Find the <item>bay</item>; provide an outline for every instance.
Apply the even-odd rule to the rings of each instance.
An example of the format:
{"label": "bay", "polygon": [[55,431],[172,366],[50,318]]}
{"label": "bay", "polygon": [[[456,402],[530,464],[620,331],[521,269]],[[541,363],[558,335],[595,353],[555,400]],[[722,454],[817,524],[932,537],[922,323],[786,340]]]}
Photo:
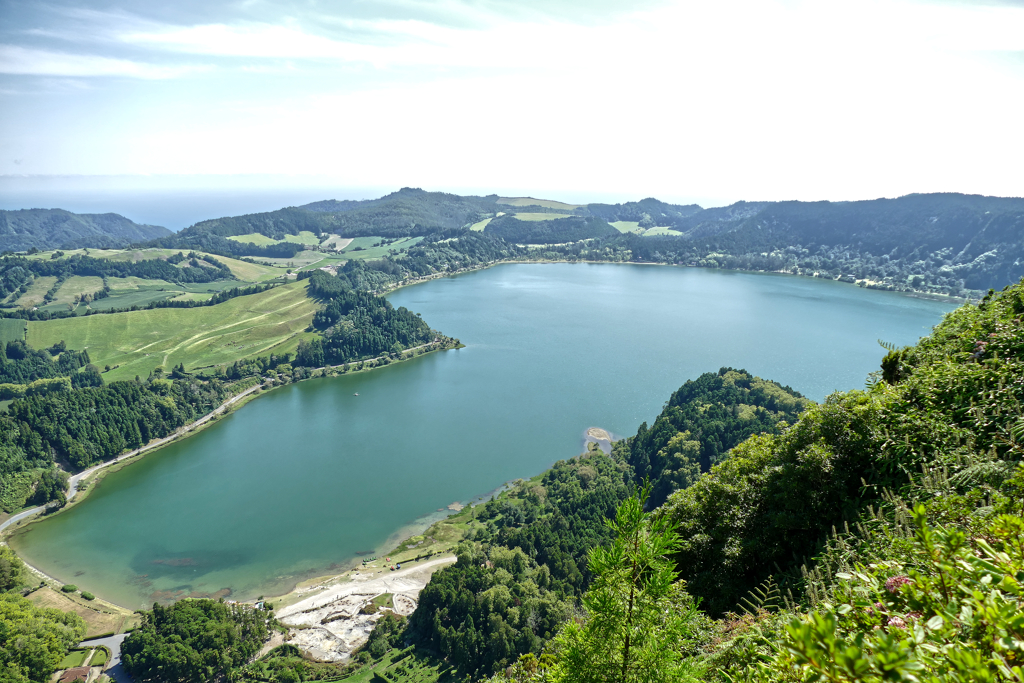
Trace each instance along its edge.
{"label": "bay", "polygon": [[193,437],[171,445],[105,478],[82,504],[18,533],[10,543],[31,563],[59,579],[133,609],[188,595],[226,595],[239,600],[285,592],[298,580],[351,566],[361,551],[380,552],[400,537],[443,517],[446,504],[474,499],[516,478],[533,476],[558,460],[580,453],[585,429],[596,425],[622,437],[634,433],[641,422],[653,420],[670,394],[687,380],[728,365],[788,385],[819,402],[832,391],[860,388],[883,354],[877,340],[905,346],[927,333],[953,305],[827,281],[789,276],[619,264],[511,264],[401,289],[388,297],[394,304],[421,313],[432,326],[463,341],[464,348],[429,355],[368,373],[307,381],[272,391]]}

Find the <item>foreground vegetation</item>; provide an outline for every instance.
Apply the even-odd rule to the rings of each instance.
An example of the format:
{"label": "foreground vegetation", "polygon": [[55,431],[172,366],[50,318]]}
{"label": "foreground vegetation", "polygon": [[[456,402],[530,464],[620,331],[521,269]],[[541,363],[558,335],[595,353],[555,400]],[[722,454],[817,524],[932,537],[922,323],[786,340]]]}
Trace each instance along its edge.
{"label": "foreground vegetation", "polygon": [[[1017,285],[953,313],[921,344],[888,352],[866,391],[842,392],[815,406],[787,388],[728,367],[683,385],[652,425],[614,446],[611,458],[594,451],[556,466],[477,510],[454,565],[436,573],[410,619],[383,618],[358,659],[357,671],[396,681],[446,676],[522,680],[1020,680],[1024,639],[1021,542],[1024,367],[1024,286]],[[984,198],[913,198],[865,207],[875,222],[865,226],[847,207],[759,204],[709,211],[646,202],[591,209],[591,218],[566,218],[565,209],[530,205],[530,213],[561,215],[546,221],[493,218],[481,231],[464,230],[457,221],[480,221],[494,201],[405,194],[357,207],[376,234],[423,239],[375,259],[348,259],[335,275],[314,267],[298,272],[299,281],[260,291],[240,288],[227,256],[185,255],[123,262],[83,254],[4,258],[1,271],[11,318],[4,320],[0,391],[12,402],[0,417],[0,501],[8,512],[29,502],[62,504],[67,476],[54,463],[80,469],[174,431],[246,387],[307,377],[315,368],[396,357],[409,348],[448,340],[409,310],[392,308],[379,294],[403,283],[505,260],[541,258],[667,262],[840,274],[848,268],[866,285],[954,293],[1015,273],[1001,246],[977,255],[951,252],[957,219],[973,225],[981,211],[993,212],[972,250],[1013,232],[1012,208]],[[133,655],[139,677],[199,680],[228,675],[256,680],[326,680],[343,674],[336,667],[304,663],[287,647],[249,665],[273,624],[271,616],[193,600],[178,611],[150,615]],[[208,286],[209,302],[193,299],[165,308],[65,317],[16,305],[30,290],[57,302],[64,289],[152,280]],[[273,228],[258,216],[220,221],[185,235],[197,250],[290,250],[307,245],[265,231],[349,225],[334,205],[308,208]],[[7,613],[47,635],[46,654],[28,655],[14,626],[0,634],[12,680],[37,680],[79,635],[80,625],[18,601],[21,578],[8,581]],[[906,251],[879,227],[901,215],[914,230],[931,229],[918,251]],[[393,221],[395,205],[425,208],[437,223],[423,230]],[[621,234],[604,220],[645,229],[672,226],[679,236]],[[561,232],[595,228],[603,233],[561,245]],[[518,245],[519,230],[552,243],[538,250]],[[23,576],[15,561],[0,559],[0,576]],[[855,250],[839,241],[852,230],[864,237]],[[931,223],[915,223],[925,210],[936,213]],[[228,238],[259,234],[261,244]]]}

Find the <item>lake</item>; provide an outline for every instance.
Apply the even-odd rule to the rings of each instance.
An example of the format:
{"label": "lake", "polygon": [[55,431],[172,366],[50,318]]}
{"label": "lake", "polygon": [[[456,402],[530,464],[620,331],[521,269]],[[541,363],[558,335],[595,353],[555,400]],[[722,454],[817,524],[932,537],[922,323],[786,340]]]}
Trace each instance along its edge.
{"label": "lake", "polygon": [[105,478],[83,503],[16,536],[10,543],[24,558],[57,578],[133,609],[186,595],[227,595],[241,600],[284,592],[300,579],[344,569],[357,561],[357,551],[383,551],[400,536],[440,518],[449,502],[473,500],[516,478],[534,476],[556,461],[581,453],[585,429],[597,425],[621,437],[633,434],[642,421],[652,422],[672,392],[689,379],[727,365],[778,381],[817,401],[834,391],[861,387],[884,353],[877,340],[905,346],[927,333],[953,305],[815,279],[684,268],[607,264],[511,264],[401,289],[388,297],[395,304],[420,313],[433,327],[460,339],[467,346],[357,375],[307,381],[272,391],[193,437],[164,448]]}

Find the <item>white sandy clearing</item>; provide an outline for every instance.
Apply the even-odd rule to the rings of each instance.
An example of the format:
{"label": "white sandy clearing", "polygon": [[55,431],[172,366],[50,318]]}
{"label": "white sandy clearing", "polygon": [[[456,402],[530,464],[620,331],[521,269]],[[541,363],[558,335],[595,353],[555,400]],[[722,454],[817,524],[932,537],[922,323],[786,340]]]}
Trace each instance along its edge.
{"label": "white sandy clearing", "polygon": [[[396,571],[380,570],[364,573],[352,571],[350,581],[328,587],[325,591],[277,611],[277,617],[285,626],[294,627],[289,633],[287,642],[296,645],[316,660],[334,662],[347,660],[355,649],[365,643],[377,620],[388,611],[407,616],[415,610],[419,593],[436,570],[457,560],[454,556],[448,555]],[[382,609],[373,614],[364,614],[360,611],[376,597],[385,593],[393,594],[394,610]]]}

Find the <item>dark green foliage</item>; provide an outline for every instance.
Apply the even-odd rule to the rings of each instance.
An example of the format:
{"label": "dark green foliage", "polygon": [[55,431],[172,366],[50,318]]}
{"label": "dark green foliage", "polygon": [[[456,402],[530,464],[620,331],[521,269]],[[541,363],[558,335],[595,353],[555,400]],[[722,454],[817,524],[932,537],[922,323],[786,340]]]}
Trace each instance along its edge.
{"label": "dark green foliage", "polygon": [[65,458],[77,469],[113,458],[125,450],[139,447],[152,439],[165,436],[196,419],[221,403],[226,396],[224,389],[215,379],[204,382],[195,379],[179,381],[155,379],[146,383],[123,381],[92,389],[30,397],[12,402],[5,419],[20,427],[17,444],[28,451],[53,449],[61,458]]}
{"label": "dark green foliage", "polygon": [[24,341],[9,341],[0,353],[0,383],[27,384],[36,380],[57,377],[71,377],[73,386],[79,387],[88,386],[98,386],[102,384],[102,379],[95,368],[86,373],[79,371],[88,366],[90,362],[88,351],[63,350],[55,359],[52,352],[33,350]]}
{"label": "dark green foliage", "polygon": [[628,202],[614,205],[602,204],[590,204],[585,207],[585,212],[609,222],[622,221],[637,222],[641,228],[650,228],[658,226],[673,227],[686,230],[690,225],[686,219],[707,212],[698,205],[677,205],[667,204],[651,197],[637,202]]}
{"label": "dark green foliage", "polygon": [[170,231],[163,227],[137,224],[119,214],[76,214],[59,209],[27,209],[15,211],[0,210],[0,251],[23,251],[32,248],[39,249],[94,247],[98,248],[123,247],[169,235]]}
{"label": "dark green foliage", "polygon": [[499,210],[496,196],[478,197],[429,192],[416,188],[404,188],[398,191],[374,200],[356,201],[339,201],[329,200],[306,205],[300,208],[322,215],[326,224],[332,227],[326,231],[348,236],[372,236],[399,237],[429,234],[468,226],[488,214],[492,215]]}
{"label": "dark green foliage", "polygon": [[487,524],[479,534],[480,545],[461,544],[458,563],[436,573],[420,596],[419,607],[409,620],[408,637],[446,656],[462,674],[487,675],[515,661],[523,653],[538,652],[570,612],[566,598],[578,597],[588,584],[587,555],[591,549],[609,541],[613,537],[605,522],[629,492],[624,466],[598,452],[589,456],[556,463],[539,484],[523,484],[499,499],[487,503],[477,515]]}
{"label": "dark green foliage", "polygon": [[[950,508],[982,506],[985,495],[993,495],[1008,474],[1007,464],[1022,457],[1015,430],[1024,393],[1024,328],[1021,323],[1023,285],[1015,285],[980,306],[959,308],[915,347],[901,350],[897,383],[879,382],[868,393],[856,391],[833,395],[825,404],[809,408],[792,428],[777,436],[755,437],[734,448],[728,458],[690,488],[673,495],[663,510],[680,526],[685,542],[676,560],[691,589],[716,614],[734,607],[739,598],[773,573],[791,588],[804,582],[799,568],[824,549],[832,528],[858,524],[867,511],[885,505],[889,491],[902,491],[914,501],[926,501],[935,516]],[[875,549],[897,541],[871,537]],[[961,513],[957,523],[966,524],[971,514]],[[938,469],[946,480],[927,473]],[[936,486],[946,493],[933,498]],[[859,548],[856,539],[843,542]],[[930,482],[922,489],[916,482]]]}
{"label": "dark green foliage", "polygon": [[589,260],[659,262],[745,270],[782,271],[849,281],[872,280],[868,287],[976,296],[980,290],[1017,281],[1024,273],[1021,257],[1024,252],[1024,200],[956,194],[929,194],[856,202],[816,202],[744,203],[673,217],[665,210],[665,216],[655,221],[655,212],[609,208],[594,204],[592,213],[609,219],[638,220],[651,215],[650,224],[670,226],[685,233],[681,236],[643,237],[631,234],[610,236],[591,244],[554,247],[555,254]]}
{"label": "dark green foliage", "polygon": [[429,343],[438,336],[423,320],[404,307],[396,309],[384,298],[353,287],[344,269],[337,277],[318,270],[309,275],[308,294],[324,303],[324,307],[314,315],[313,326],[325,331],[322,338],[300,343],[295,360],[297,366],[318,367],[376,356]]}
{"label": "dark green foliage", "polygon": [[749,375],[746,371],[723,368],[717,373],[706,373],[695,380],[688,381],[673,395],[651,428],[644,423],[635,436],[618,445],[634,472],[637,481],[649,480],[653,486],[649,505],[656,508],[675,490],[685,488],[694,482],[701,472],[706,472],[732,448],[754,434],[775,433],[795,422],[799,414],[811,403],[790,388]]}
{"label": "dark green foliage", "polygon": [[572,216],[541,221],[523,221],[509,215],[493,219],[485,228],[484,233],[501,238],[509,242],[531,244],[556,244],[600,237],[606,237],[620,234],[617,230],[600,218],[592,217]]}
{"label": "dark green foliage", "polygon": [[256,654],[268,638],[268,619],[272,619],[272,614],[244,605],[202,600],[186,599],[167,607],[155,603],[151,612],[143,612],[142,624],[122,643],[122,657],[125,667],[135,680],[168,683],[211,681],[223,677],[234,668],[243,665]]}
{"label": "dark green foliage", "polygon": [[37,505],[45,505],[52,502],[59,508],[66,503],[66,492],[68,485],[68,474],[55,468],[51,468],[43,471],[36,483],[36,489],[30,502]]}
{"label": "dark green foliage", "polygon": [[0,546],[0,592],[7,592],[20,587],[29,579],[23,563],[7,546]]}
{"label": "dark green foliage", "polygon": [[2,593],[0,597],[0,679],[7,683],[45,683],[68,652],[86,634],[86,627],[82,617],[72,612],[63,612],[57,609],[37,608],[28,600],[14,593]]}

